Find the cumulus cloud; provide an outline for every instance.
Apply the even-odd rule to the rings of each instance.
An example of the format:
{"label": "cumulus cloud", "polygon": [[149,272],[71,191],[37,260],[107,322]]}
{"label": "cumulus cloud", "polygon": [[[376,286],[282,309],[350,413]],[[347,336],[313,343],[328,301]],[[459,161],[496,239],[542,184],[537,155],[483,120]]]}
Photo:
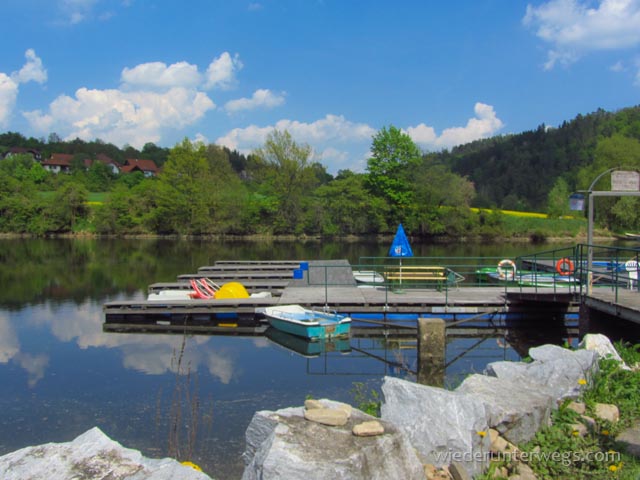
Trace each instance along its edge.
{"label": "cumulus cloud", "polygon": [[208,67],[206,73],[206,77],[205,88],[210,89],[214,88],[227,89],[231,88],[235,84],[236,78],[236,73],[242,69],[243,65],[237,53],[233,58],[228,52],[224,52],[217,58],[212,61]]}
{"label": "cumulus cloud", "polygon": [[47,72],[43,65],[42,60],[38,57],[33,49],[28,49],[25,54],[27,61],[23,67],[12,75],[13,79],[18,83],[25,83],[30,81],[34,81],[41,84],[45,83],[47,80]]}
{"label": "cumulus cloud", "polygon": [[195,122],[216,105],[205,93],[181,87],[175,87],[163,92],[141,91],[127,92],[113,89],[107,90],[100,90],[81,88],[77,90],[74,97],[61,95],[50,104],[49,113],[38,111],[28,112],[24,114],[34,129],[39,129],[44,133],[51,130],[54,125],[58,131],[69,131],[67,138],[71,139],[77,137],[88,141],[98,138],[114,144],[129,144],[139,149],[146,143],[159,141],[163,128],[182,128]]}
{"label": "cumulus cloud", "polygon": [[8,124],[12,113],[16,103],[19,91],[19,85],[30,81],[34,81],[41,84],[46,82],[47,78],[47,72],[42,62],[33,49],[28,49],[25,53],[26,62],[20,70],[11,73],[10,76],[0,71],[0,127],[5,128]]}
{"label": "cumulus cloud", "polygon": [[[162,62],[148,62],[122,70],[120,88],[103,90],[79,88],[73,96],[61,95],[50,104],[48,111],[35,110],[23,114],[35,131],[44,134],[54,130],[63,133],[66,139],[80,138],[89,141],[97,138],[119,145],[128,144],[138,148],[149,142],[158,142],[165,130],[184,128],[195,123],[217,106],[202,89],[215,86],[224,87],[233,83],[235,72],[242,66],[237,57],[233,58],[227,51],[209,64],[206,74],[199,72],[197,66],[183,61],[168,65]],[[0,77],[0,100],[0,115],[4,104],[7,108],[12,106],[11,99],[15,97],[12,88],[11,77],[7,80]],[[257,91],[253,98],[246,100],[254,105],[274,106],[281,101],[279,96],[267,91]],[[39,70],[32,66],[29,77],[33,79],[40,78],[34,73]],[[236,104],[235,108],[242,108],[242,104]]]}
{"label": "cumulus cloud", "polygon": [[504,125],[502,121],[498,118],[492,106],[478,102],[474,107],[475,117],[468,120],[467,124],[463,127],[454,127],[445,129],[439,137],[433,128],[428,126],[423,123],[415,127],[410,127],[406,129],[407,134],[419,145],[426,148],[448,148],[495,135]]}
{"label": "cumulus cloud", "polygon": [[225,110],[231,113],[233,113],[245,110],[253,110],[259,108],[271,108],[282,105],[285,101],[284,94],[275,94],[267,89],[259,89],[254,92],[251,98],[242,98],[230,101],[225,104]]}
{"label": "cumulus cloud", "polygon": [[278,121],[275,125],[260,127],[253,125],[243,128],[236,128],[216,140],[216,143],[238,151],[247,152],[255,148],[262,146],[268,134],[275,130],[283,131],[287,130],[297,142],[309,143],[316,150],[323,150],[319,147],[322,142],[343,142],[368,140],[375,134],[375,130],[366,124],[354,123],[347,120],[342,116],[328,114],[324,118],[308,123],[285,119]]}
{"label": "cumulus cloud", "polygon": [[314,153],[313,161],[319,161],[325,165],[331,173],[340,169],[360,167],[359,159],[350,158],[345,152],[337,149],[336,144],[349,148],[354,146],[359,147],[364,142],[370,142],[376,130],[367,124],[351,122],[342,116],[329,114],[325,117],[309,123],[286,119],[282,119],[273,125],[261,127],[255,125],[251,125],[245,128],[237,128],[218,138],[215,143],[246,154],[263,145],[268,135],[275,130],[289,132],[296,142],[309,144],[312,148]]}
{"label": "cumulus cloud", "polygon": [[535,30],[537,36],[552,46],[548,53],[548,58],[544,69],[552,69],[557,63],[568,64],[576,61],[583,55],[592,51],[624,49],[640,45],[640,2],[636,0],[599,0],[594,8],[589,7],[594,3],[581,0],[551,0],[538,6],[528,5],[523,23]]}
{"label": "cumulus cloud", "polygon": [[201,76],[198,71],[198,67],[183,61],[168,66],[164,63],[160,62],[153,62],[141,64],[130,69],[124,68],[121,75],[122,82],[126,87],[141,88],[158,88],[163,89],[175,87],[196,88],[201,81]]}
{"label": "cumulus cloud", "polygon": [[0,72],[0,127],[5,128],[8,124],[11,115],[15,105],[19,90],[17,82],[7,75]]}

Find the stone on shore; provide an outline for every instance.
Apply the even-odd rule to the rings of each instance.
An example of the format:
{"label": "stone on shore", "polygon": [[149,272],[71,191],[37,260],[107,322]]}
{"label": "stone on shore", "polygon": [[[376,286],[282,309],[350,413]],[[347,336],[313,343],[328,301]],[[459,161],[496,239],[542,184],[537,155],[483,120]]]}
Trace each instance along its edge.
{"label": "stone on shore", "polygon": [[628,454],[640,459],[640,422],[635,424],[635,425],[624,430],[620,433],[618,435],[615,439],[621,445],[623,450]]}
{"label": "stone on shore", "polygon": [[488,364],[484,374],[504,379],[550,393],[557,400],[565,398],[577,398],[598,368],[598,357],[596,352],[585,350],[572,351],[555,345],[542,345],[544,346],[529,349],[529,354],[534,361],[530,363],[520,362],[499,361]]}
{"label": "stone on shore", "polygon": [[484,403],[474,396],[418,384],[392,377],[385,377],[382,386],[384,401],[381,407],[382,419],[398,426],[407,436],[425,464],[429,463],[439,467],[457,461],[472,475],[480,474],[488,464],[489,439],[486,433],[488,429]]}
{"label": "stone on shore", "polygon": [[302,407],[288,408],[276,411],[260,411],[255,414],[246,432],[247,447],[244,456],[246,466],[242,480],[299,479],[311,480],[318,479],[381,479],[396,478],[424,480],[423,466],[408,440],[398,428],[381,420],[384,431],[383,435],[362,437],[356,436],[351,432],[355,425],[377,419],[354,408],[345,426],[327,426],[304,419],[305,412],[330,409],[346,411],[343,404],[327,400],[320,400],[322,408],[307,410]]}
{"label": "stone on shore", "polygon": [[515,382],[505,379],[475,374],[466,378],[456,391],[470,395],[480,400],[484,403],[486,414],[486,419],[488,426],[495,429],[506,439],[515,444],[525,442],[531,439],[540,428],[550,424],[550,415],[555,405],[555,400],[550,393],[535,387],[530,387],[528,383]]}
{"label": "stone on shore", "polygon": [[632,370],[622,359],[608,337],[602,334],[586,334],[578,346],[587,350],[595,351],[598,355],[600,359],[612,359],[620,363],[621,368],[628,370]]}
{"label": "stone on shore", "polygon": [[52,443],[24,448],[0,457],[0,477],[4,480],[18,480],[44,478],[51,480],[86,479],[143,480],[201,480],[210,479],[209,476],[171,458],[155,459],[146,458],[138,450],[128,449],[112,440],[96,426],[68,443]]}
{"label": "stone on shore", "polygon": [[373,436],[382,435],[384,432],[384,426],[380,422],[376,420],[366,421],[356,425],[352,428],[352,433],[357,436]]}

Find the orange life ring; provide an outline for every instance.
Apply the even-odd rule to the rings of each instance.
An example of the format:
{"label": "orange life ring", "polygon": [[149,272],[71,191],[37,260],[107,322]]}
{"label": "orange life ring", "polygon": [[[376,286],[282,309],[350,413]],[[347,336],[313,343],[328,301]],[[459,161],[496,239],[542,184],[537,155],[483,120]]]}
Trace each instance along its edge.
{"label": "orange life ring", "polygon": [[508,259],[503,259],[498,263],[497,272],[501,280],[506,280],[511,281],[515,279],[516,271],[516,265],[512,260]]}
{"label": "orange life ring", "polygon": [[568,276],[573,274],[575,270],[574,263],[569,258],[565,257],[557,261],[556,265],[556,269],[557,273],[563,276]]}

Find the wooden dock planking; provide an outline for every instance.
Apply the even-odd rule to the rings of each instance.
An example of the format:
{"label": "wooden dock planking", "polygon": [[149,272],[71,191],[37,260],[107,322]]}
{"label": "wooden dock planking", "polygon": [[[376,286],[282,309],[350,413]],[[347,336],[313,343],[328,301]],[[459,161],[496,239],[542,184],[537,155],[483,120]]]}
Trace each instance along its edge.
{"label": "wooden dock planking", "polygon": [[291,273],[296,269],[300,268],[299,264],[292,265],[290,264],[276,264],[267,263],[263,264],[225,264],[209,266],[203,266],[198,268],[198,273],[236,272],[258,272],[262,271],[279,272],[286,272]]}
{"label": "wooden dock planking", "polygon": [[611,288],[593,288],[592,293],[584,297],[584,304],[588,307],[620,318],[632,322],[636,324],[640,324],[640,293],[638,290],[622,289],[615,290]]}
{"label": "wooden dock planking", "polygon": [[182,274],[178,276],[178,280],[188,280],[200,278],[210,278],[213,282],[217,280],[221,282],[232,281],[238,281],[242,282],[248,280],[252,280],[256,279],[263,280],[269,279],[278,280],[293,279],[293,271],[242,271],[232,272],[228,271],[226,272],[202,272],[190,274]]}

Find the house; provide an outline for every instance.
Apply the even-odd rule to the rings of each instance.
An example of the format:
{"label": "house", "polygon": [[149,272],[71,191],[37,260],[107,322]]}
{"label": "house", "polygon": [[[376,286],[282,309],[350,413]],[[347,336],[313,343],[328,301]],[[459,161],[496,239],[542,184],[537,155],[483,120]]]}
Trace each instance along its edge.
{"label": "house", "polygon": [[19,155],[31,155],[34,161],[40,162],[42,160],[42,156],[41,152],[35,149],[19,147],[12,147],[2,154],[2,158],[8,158],[12,156]]}
{"label": "house", "polygon": [[48,171],[56,174],[62,172],[67,173],[70,171],[71,161],[73,159],[73,155],[69,154],[53,153],[51,157],[43,161],[42,164],[43,168]]}
{"label": "house", "polygon": [[158,168],[153,160],[139,159],[126,159],[125,165],[120,168],[122,173],[131,173],[137,171],[141,171],[145,177],[149,177],[156,176],[158,172]]}
{"label": "house", "polygon": [[118,162],[115,161],[105,154],[101,153],[96,156],[96,160],[108,166],[114,175],[119,175],[121,167]]}

